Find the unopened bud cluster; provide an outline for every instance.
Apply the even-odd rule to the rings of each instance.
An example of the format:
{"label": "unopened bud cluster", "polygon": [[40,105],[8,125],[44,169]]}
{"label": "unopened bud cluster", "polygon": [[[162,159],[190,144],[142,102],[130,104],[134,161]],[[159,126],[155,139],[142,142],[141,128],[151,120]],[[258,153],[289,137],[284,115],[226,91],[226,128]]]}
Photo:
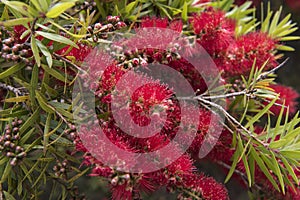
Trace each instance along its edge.
{"label": "unopened bud cluster", "polygon": [[232,83],[232,87],[230,91],[232,93],[236,92],[240,92],[246,89],[246,86],[242,80],[238,79],[237,79]]}
{"label": "unopened bud cluster", "polygon": [[76,5],[77,3],[77,7],[79,10],[83,10],[87,9],[92,10],[96,7],[96,2],[93,2],[86,1],[82,2],[77,2]]}
{"label": "unopened bud cluster", "polygon": [[28,57],[30,57],[30,51],[29,46],[18,42],[10,31],[6,30],[6,28],[2,26],[1,28],[0,26],[0,46],[1,50],[0,52],[0,56],[7,61],[11,61],[18,62],[22,61],[26,63],[26,64],[30,64]]}
{"label": "unopened bud cluster", "polygon": [[55,176],[60,177],[61,177],[65,178],[67,174],[68,164],[68,160],[64,159],[66,160],[63,160],[62,162],[58,160],[56,161],[56,165],[54,165],[53,169]]}
{"label": "unopened bud cluster", "polygon": [[25,152],[23,147],[19,146],[19,142],[20,138],[19,129],[20,125],[23,123],[21,119],[15,118],[11,123],[10,125],[6,125],[4,132],[0,138],[0,150],[4,156],[10,158],[10,163],[12,166],[16,166],[22,159],[26,157],[26,152]]}
{"label": "unopened bud cluster", "polygon": [[64,131],[64,132],[69,139],[73,140],[77,137],[76,132],[76,126],[73,124],[69,124],[69,128]]}
{"label": "unopened bud cluster", "polygon": [[125,22],[121,21],[120,22],[120,17],[116,16],[108,16],[105,24],[99,23],[101,22],[96,23],[93,25],[88,27],[88,31],[92,36],[92,38],[94,42],[98,42],[99,39],[107,39],[109,38],[109,34],[117,30],[119,30],[127,26]]}

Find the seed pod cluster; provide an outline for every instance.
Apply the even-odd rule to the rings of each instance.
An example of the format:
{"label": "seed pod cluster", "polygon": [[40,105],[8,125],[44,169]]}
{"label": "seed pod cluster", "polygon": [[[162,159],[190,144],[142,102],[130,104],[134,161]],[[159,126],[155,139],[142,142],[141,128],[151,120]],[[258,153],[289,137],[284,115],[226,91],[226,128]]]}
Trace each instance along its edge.
{"label": "seed pod cluster", "polygon": [[75,140],[73,139],[77,138],[76,130],[76,126],[73,124],[69,124],[68,126],[70,127],[63,132],[67,135],[66,136],[71,140]]}
{"label": "seed pod cluster", "polygon": [[29,65],[30,63],[31,62],[27,59],[31,56],[31,50],[29,49],[29,45],[24,44],[17,40],[14,36],[11,31],[8,31],[5,27],[1,26],[0,29],[0,49],[1,47],[0,56],[3,58],[7,61],[11,61],[18,62],[22,61]]}
{"label": "seed pod cluster", "polygon": [[82,1],[84,2],[77,2],[76,5],[77,10],[81,11],[82,10],[88,9],[91,10],[95,10],[96,4],[96,2],[92,1],[93,2],[86,1]]}
{"label": "seed pod cluster", "polygon": [[108,39],[110,35],[108,35],[116,30],[119,30],[127,26],[125,22],[121,21],[119,16],[108,16],[106,20],[106,23],[103,24],[99,22],[92,25],[88,27],[88,31],[90,34],[94,42],[97,42],[99,38],[100,39]]}
{"label": "seed pod cluster", "polygon": [[64,159],[66,160],[60,161],[61,160],[56,160],[56,164],[54,165],[53,169],[55,176],[59,177],[66,178],[67,174],[68,164],[68,160]]}
{"label": "seed pod cluster", "polygon": [[26,157],[27,154],[22,146],[19,146],[19,142],[20,138],[19,129],[20,125],[23,123],[21,119],[15,118],[11,123],[11,124],[6,125],[4,132],[1,136],[0,139],[0,150],[4,156],[10,158],[10,163],[12,166],[16,166],[22,159]]}
{"label": "seed pod cluster", "polygon": [[232,89],[229,91],[232,93],[236,92],[240,92],[244,90],[246,87],[242,80],[238,79],[234,80],[234,81],[232,85]]}

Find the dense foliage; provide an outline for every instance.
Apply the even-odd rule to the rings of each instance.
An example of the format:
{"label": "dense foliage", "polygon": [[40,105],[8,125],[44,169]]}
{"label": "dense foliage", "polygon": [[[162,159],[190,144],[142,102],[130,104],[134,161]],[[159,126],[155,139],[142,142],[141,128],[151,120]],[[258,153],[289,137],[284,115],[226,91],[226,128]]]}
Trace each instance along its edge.
{"label": "dense foliage", "polygon": [[[295,50],[285,42],[300,39],[291,35],[298,28],[290,19],[290,15],[282,16],[282,9],[272,12],[269,5],[264,5],[265,11],[259,21],[255,16],[256,11],[251,2],[224,0],[213,1],[205,0],[196,1],[184,0],[138,0],[134,1],[120,0],[96,1],[65,0],[61,1],[39,0],[12,1],[1,0],[0,65],[0,152],[0,199],[40,199],[46,192],[49,199],[85,199],[76,186],[76,181],[86,175],[105,180],[103,187],[109,187],[112,199],[147,199],[155,191],[164,188],[179,199],[198,199],[227,200],[229,196],[225,185],[199,171],[201,164],[206,161],[220,165],[227,175],[225,183],[232,178],[241,183],[239,189],[249,190],[250,199],[300,199],[299,181],[300,139],[300,119],[296,100],[300,95],[291,88],[276,83],[276,71],[287,63],[283,53]],[[178,95],[172,84],[178,84],[178,80],[166,83],[150,76],[151,72],[162,77],[169,75],[163,68],[158,70],[152,64],[162,64],[180,73],[191,86],[195,96]],[[122,157],[109,148],[107,141],[123,151],[141,154],[154,152],[151,162],[137,158]],[[196,45],[201,45],[211,61],[203,63],[201,75],[191,60],[200,58],[205,53],[194,50]],[[152,137],[146,137],[147,131],[142,129],[135,137],[129,133],[137,125],[142,128],[154,122],[158,130]],[[81,89],[92,91],[93,107],[83,104],[86,95],[77,91],[78,83]],[[202,145],[215,145],[205,158],[199,157]],[[214,63],[219,72],[210,80],[205,77]],[[143,163],[147,163],[147,168],[157,168],[157,170],[144,172],[133,171]],[[183,40],[176,41],[171,33],[184,35]],[[173,143],[172,149],[164,152],[158,150]],[[125,76],[129,81],[118,86]],[[117,96],[117,113],[113,111]],[[166,162],[167,166],[163,166],[157,160]],[[133,32],[142,35],[135,39]],[[173,163],[169,161],[181,154]],[[176,140],[177,133],[181,135],[180,140]],[[114,61],[107,62],[109,55]],[[102,161],[103,156],[109,163]],[[142,82],[142,87],[135,87]]]}

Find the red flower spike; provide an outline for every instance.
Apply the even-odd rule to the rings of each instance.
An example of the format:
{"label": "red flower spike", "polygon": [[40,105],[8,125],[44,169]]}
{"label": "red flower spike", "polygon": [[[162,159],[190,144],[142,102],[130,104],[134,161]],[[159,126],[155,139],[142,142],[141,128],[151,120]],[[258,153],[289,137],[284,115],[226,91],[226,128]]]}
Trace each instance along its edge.
{"label": "red flower spike", "polygon": [[[290,87],[285,86],[281,85],[277,84],[279,85],[273,85],[269,86],[278,94],[279,94],[279,99],[275,102],[278,104],[283,105],[283,104],[288,107],[289,107],[289,112],[291,115],[295,113],[297,111],[297,107],[298,103],[297,102],[297,98],[299,98],[299,93]],[[273,105],[270,110],[276,115],[279,115],[280,111],[281,111],[282,107],[277,105]],[[288,109],[285,109],[285,113],[287,110]]]}
{"label": "red flower spike", "polygon": [[181,176],[182,180],[181,181],[177,181],[176,183],[176,187],[181,188],[185,189],[184,190],[178,197],[180,199],[192,198],[189,194],[184,192],[185,191],[190,191],[188,192],[202,197],[203,199],[210,200],[227,200],[229,199],[227,191],[224,186],[219,183],[216,182],[213,178],[207,177],[202,174],[192,174],[188,175]]}
{"label": "red flower spike", "polygon": [[68,57],[69,56],[73,56],[77,61],[81,61],[82,62],[92,50],[93,49],[89,46],[79,43],[78,42],[79,49],[73,47],[71,51],[65,55],[64,55],[68,50],[70,47],[69,45],[55,52],[58,54],[61,55]]}
{"label": "red flower spike", "polygon": [[182,31],[183,25],[181,20],[175,20],[170,23],[169,22],[167,18],[158,18],[154,17],[150,18],[151,17],[147,17],[143,19],[141,23],[141,28],[157,27],[158,28],[169,28],[175,31],[180,32]]}
{"label": "red flower spike", "polygon": [[231,77],[235,76],[246,75],[250,72],[253,65],[254,61],[256,61],[256,65],[259,69],[264,65],[267,60],[268,62],[266,66],[265,66],[264,70],[269,70],[277,66],[277,62],[274,53],[276,46],[277,42],[271,38],[265,33],[259,32],[254,32],[244,35],[237,39],[235,45],[233,45],[227,50],[225,54],[215,59],[215,63],[216,63],[218,67],[224,71],[224,77]]}
{"label": "red flower spike", "polygon": [[234,39],[235,23],[233,20],[227,19],[222,11],[216,11],[211,8],[206,11],[194,16],[191,20],[192,26],[195,34],[196,34],[200,37],[197,40],[198,43],[203,46],[208,53],[213,56],[222,52],[226,50],[230,45],[234,43]]}
{"label": "red flower spike", "polygon": [[23,25],[18,25],[14,26],[14,36],[15,40],[19,43],[23,43],[27,40],[28,36],[23,38],[23,39],[20,38],[23,33],[27,30]]}

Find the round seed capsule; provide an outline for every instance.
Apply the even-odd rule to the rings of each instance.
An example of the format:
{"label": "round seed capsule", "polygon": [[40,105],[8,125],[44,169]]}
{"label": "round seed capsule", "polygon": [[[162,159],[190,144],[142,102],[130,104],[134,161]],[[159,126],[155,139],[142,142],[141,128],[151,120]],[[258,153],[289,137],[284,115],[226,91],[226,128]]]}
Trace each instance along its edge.
{"label": "round seed capsule", "polygon": [[4,145],[5,147],[9,147],[11,143],[10,141],[5,141]]}
{"label": "round seed capsule", "polygon": [[10,163],[10,165],[15,166],[17,165],[17,158],[13,158]]}

